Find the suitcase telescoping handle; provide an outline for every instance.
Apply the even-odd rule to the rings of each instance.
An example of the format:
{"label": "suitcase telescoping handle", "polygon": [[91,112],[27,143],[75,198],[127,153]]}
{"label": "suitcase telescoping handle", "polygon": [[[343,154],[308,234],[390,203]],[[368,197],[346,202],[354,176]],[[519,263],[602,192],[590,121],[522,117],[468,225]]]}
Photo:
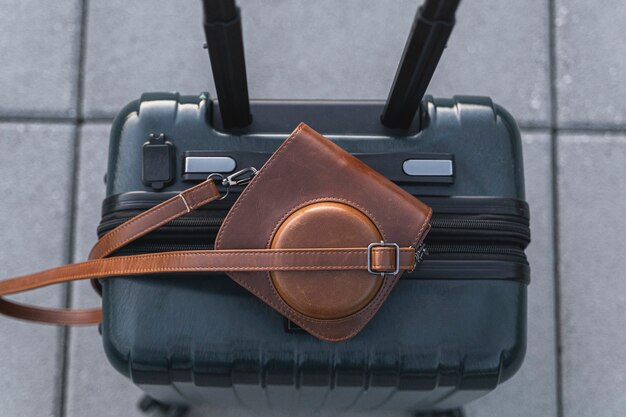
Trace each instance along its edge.
{"label": "suitcase telescoping handle", "polygon": [[241,22],[240,12],[234,0],[203,0],[204,18],[203,23],[212,70],[217,93],[222,121],[225,128],[235,128],[248,126],[252,120],[249,101]]}
{"label": "suitcase telescoping handle", "polygon": [[409,129],[445,48],[455,22],[455,13],[461,0],[426,0],[424,4],[418,9],[408,38],[388,97],[380,121],[389,128]]}
{"label": "suitcase telescoping handle", "polygon": [[[448,40],[455,22],[455,12],[461,0],[425,0],[424,4],[418,9],[380,121],[387,127],[401,129],[409,128],[418,110],[423,97]],[[248,126],[252,120],[250,110],[244,54],[240,13],[234,0],[202,0],[204,8],[204,27],[218,99],[222,121],[225,128],[238,128]]]}

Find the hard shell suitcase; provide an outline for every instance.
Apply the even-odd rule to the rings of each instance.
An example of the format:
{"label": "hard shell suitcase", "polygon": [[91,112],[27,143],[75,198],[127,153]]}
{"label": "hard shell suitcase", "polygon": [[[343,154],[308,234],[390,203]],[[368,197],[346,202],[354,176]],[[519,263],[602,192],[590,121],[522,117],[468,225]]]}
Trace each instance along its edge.
{"label": "hard shell suitcase", "polygon": [[[206,94],[185,97],[174,93],[150,93],[127,105],[116,118],[111,131],[106,199],[103,204],[99,235],[218,171],[226,176],[248,166],[259,167],[302,120],[434,208],[432,229],[425,243],[429,253],[415,272],[405,274],[373,320],[356,337],[341,343],[323,342],[305,333],[221,273],[208,280],[188,275],[134,279],[120,277],[102,281],[103,312],[102,333],[106,353],[113,366],[156,400],[170,404],[215,404],[274,412],[334,414],[347,410],[372,410],[380,414],[455,408],[483,395],[513,375],[522,364],[526,342],[526,289],[530,274],[524,251],[529,241],[528,205],[524,202],[523,168],[519,130],[510,114],[486,97],[455,97],[451,99],[421,99],[452,28],[457,1],[427,1],[418,12],[388,102],[248,101],[238,9],[232,1],[205,2],[205,27],[219,101]],[[174,221],[120,250],[117,255],[211,247],[219,226],[241,190],[235,186],[226,199]]]}

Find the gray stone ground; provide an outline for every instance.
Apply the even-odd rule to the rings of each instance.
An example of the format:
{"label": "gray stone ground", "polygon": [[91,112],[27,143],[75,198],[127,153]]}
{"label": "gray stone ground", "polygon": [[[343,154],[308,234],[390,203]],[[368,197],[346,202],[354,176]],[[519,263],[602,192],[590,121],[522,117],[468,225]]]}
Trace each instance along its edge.
{"label": "gray stone ground", "polygon": [[[499,1],[465,0],[458,14],[458,23],[429,92],[440,97],[461,94],[489,95],[512,112],[523,129],[528,199],[531,205],[533,240],[529,252],[534,281],[529,288],[529,342],[526,362],[519,373],[491,394],[466,407],[469,417],[622,417],[626,415],[626,289],[624,248],[626,195],[626,40],[623,35],[626,7],[624,1],[542,0]],[[144,91],[174,90],[190,93],[213,89],[207,57],[204,53],[199,1],[147,0],[56,0],[0,0],[0,204],[0,279],[83,258],[94,239],[103,187],[109,123],[117,111]],[[351,0],[279,0],[263,1],[241,0],[251,96],[257,98],[385,98],[416,6],[415,1]],[[139,416],[133,406],[141,393],[107,364],[95,328],[66,330],[0,319],[0,416]],[[75,285],[72,292],[63,287],[39,291],[22,298],[50,305],[85,305],[97,301],[87,286]],[[194,416],[219,415],[204,409]]]}

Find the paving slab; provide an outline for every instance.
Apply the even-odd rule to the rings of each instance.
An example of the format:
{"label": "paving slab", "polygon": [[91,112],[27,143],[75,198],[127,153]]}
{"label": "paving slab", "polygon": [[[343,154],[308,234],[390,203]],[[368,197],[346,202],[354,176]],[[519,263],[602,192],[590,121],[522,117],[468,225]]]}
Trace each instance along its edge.
{"label": "paving slab", "polygon": [[[251,1],[240,0],[248,73],[250,96],[254,98],[325,99],[386,99],[417,7],[416,1],[398,0],[392,4],[377,0],[314,1],[294,0]],[[126,103],[137,98],[145,91],[179,91],[192,94],[207,90],[214,94],[208,58],[202,47],[201,8],[198,1],[180,4],[166,0],[139,0],[129,3],[122,0],[92,2],[90,7],[86,81],[86,111],[89,116],[112,116]],[[458,21],[429,93],[445,96],[460,94],[489,95],[509,109],[524,125],[547,126],[549,118],[547,3],[541,0],[524,0],[512,3],[478,0],[461,4],[458,14]]]}
{"label": "paving slab", "polygon": [[564,415],[568,417],[623,417],[626,409],[626,378],[623,373],[626,360],[626,284],[625,276],[626,260],[623,253],[626,224],[623,217],[626,210],[626,134],[575,135],[558,136],[558,164],[560,263],[562,358]]}
{"label": "paving slab", "polygon": [[42,0],[3,0],[0,16],[0,27],[2,31],[0,38],[0,51],[2,51],[2,71],[0,71],[0,90],[3,98],[0,102],[0,117],[71,117],[75,115],[75,110],[80,26],[81,0],[73,0],[53,2]]}
{"label": "paving slab", "polygon": [[528,289],[528,341],[526,357],[521,370],[510,380],[501,385],[493,392],[466,407],[468,417],[557,417],[555,318],[554,301],[554,267],[552,213],[552,180],[550,135],[546,133],[534,133],[524,132],[523,137],[523,144],[527,200],[531,209],[531,224],[532,242],[529,247],[527,253],[531,267],[531,283]]}
{"label": "paving slab", "polygon": [[210,67],[208,55],[203,48],[201,1],[181,2],[166,0],[132,0],[90,1],[88,15],[88,28],[85,79],[85,114],[89,117],[112,117],[127,103],[140,97],[143,92],[158,91],[179,91],[188,94],[197,94],[210,88]]}
{"label": "paving slab", "polygon": [[609,0],[598,2],[579,0],[556,0],[556,13],[555,20],[557,39],[556,46],[558,102],[558,126],[571,128],[582,127],[626,127],[626,85],[623,80],[626,69],[626,39],[624,35],[624,23],[626,19],[626,9],[622,0]]}
{"label": "paving slab", "polygon": [[[102,340],[95,326],[70,329],[67,381],[67,390],[66,417],[101,416],[143,416],[135,406],[141,395],[141,391],[128,380],[117,372],[109,363],[103,351]],[[108,151],[109,125],[97,124],[83,126],[80,136],[77,206],[75,260],[85,260],[92,245],[97,240],[96,229],[100,219],[100,205],[105,195],[104,177]],[[91,287],[88,282],[73,283],[73,307],[80,308],[94,307],[100,305],[100,300]]]}
{"label": "paving slab", "polygon": [[[67,254],[71,174],[70,170],[74,131],[72,125],[20,124],[0,124],[0,193],[2,197],[0,207],[0,279],[33,272],[65,263]],[[58,327],[23,322],[0,316],[0,392],[1,416],[59,416],[60,404],[61,356],[62,330]],[[10,297],[21,302],[56,307],[62,306],[64,299],[64,289],[59,286]]]}
{"label": "paving slab", "polygon": [[504,106],[524,126],[549,127],[550,113],[549,55],[549,28],[548,2],[543,0],[497,1],[475,0],[461,2],[457,16],[457,25],[453,31],[447,48],[438,66],[429,93],[438,96],[449,96],[462,94],[490,96],[497,103]]}
{"label": "paving slab", "polygon": [[[102,340],[95,326],[72,329],[69,341],[68,362],[69,366],[65,417],[81,417],[85,416],[100,417],[118,416],[131,417],[147,417],[137,408],[137,404],[142,395],[142,391],[121,375],[109,364],[102,347]],[[97,304],[97,296],[90,293],[94,290],[86,285],[74,289],[74,307],[92,307]]]}

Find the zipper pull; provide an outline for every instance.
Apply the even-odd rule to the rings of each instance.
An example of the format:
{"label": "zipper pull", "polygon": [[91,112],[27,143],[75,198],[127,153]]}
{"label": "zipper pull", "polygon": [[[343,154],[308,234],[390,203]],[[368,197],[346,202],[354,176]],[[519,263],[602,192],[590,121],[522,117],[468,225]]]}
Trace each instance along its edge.
{"label": "zipper pull", "polygon": [[415,250],[415,255],[413,268],[411,270],[407,271],[409,273],[413,272],[417,266],[417,265],[423,261],[424,256],[428,255],[428,251],[425,244],[421,243]]}
{"label": "zipper pull", "polygon": [[415,263],[416,265],[422,262],[424,257],[424,256],[428,255],[428,251],[426,245],[422,242],[416,249]]}

